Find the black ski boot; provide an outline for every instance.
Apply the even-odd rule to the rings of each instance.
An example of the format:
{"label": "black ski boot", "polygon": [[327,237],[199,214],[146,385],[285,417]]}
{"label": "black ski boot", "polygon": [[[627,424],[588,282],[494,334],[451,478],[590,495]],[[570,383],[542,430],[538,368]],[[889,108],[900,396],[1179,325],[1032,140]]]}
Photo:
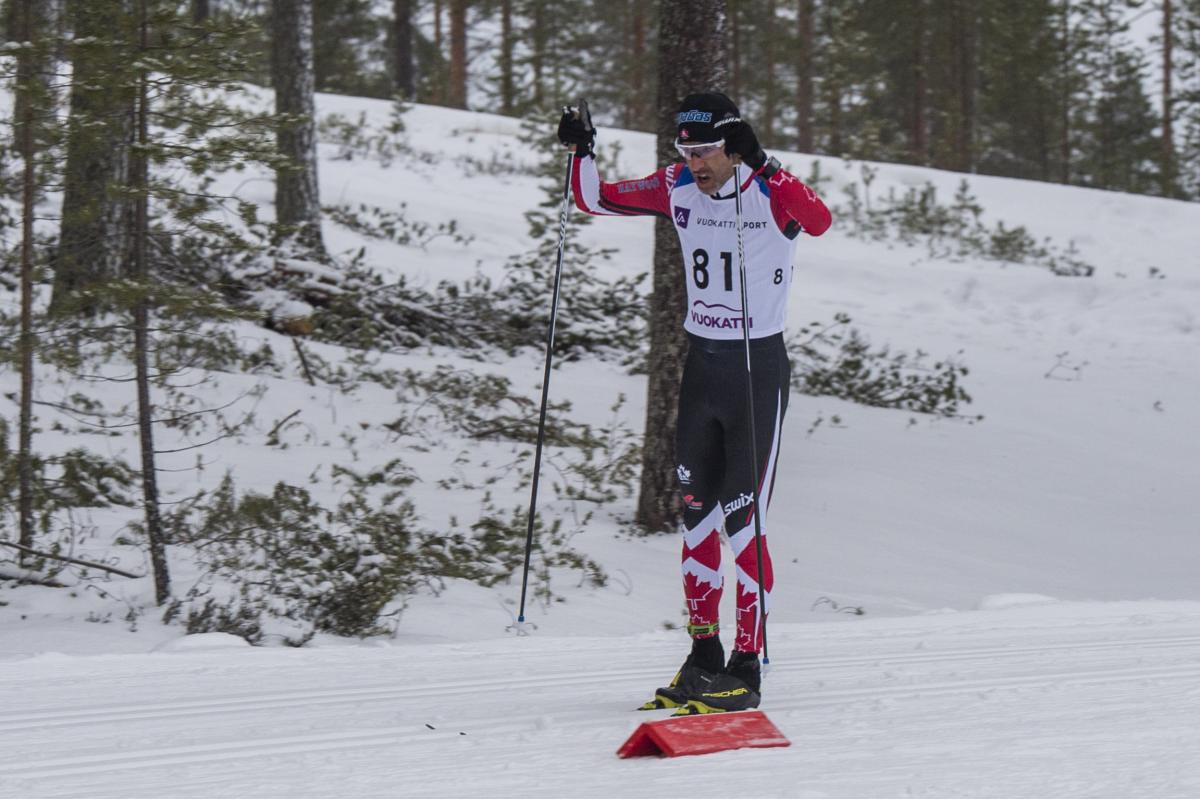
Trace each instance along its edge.
{"label": "black ski boot", "polygon": [[761,700],[761,668],[756,653],[735,651],[731,656],[728,666],[720,674],[706,674],[698,676],[685,707],[680,707],[674,715],[692,715],[746,710],[758,707]]}
{"label": "black ski boot", "polygon": [[726,673],[741,680],[750,688],[761,696],[761,666],[757,653],[739,651],[735,650],[731,655],[728,664],[725,669]]}
{"label": "black ski boot", "polygon": [[710,678],[720,673],[724,659],[724,651],[719,638],[714,635],[706,638],[693,639],[692,650],[668,686],[657,689],[654,698],[640,706],[638,710],[647,710],[686,707],[689,699],[694,696],[701,678]]}

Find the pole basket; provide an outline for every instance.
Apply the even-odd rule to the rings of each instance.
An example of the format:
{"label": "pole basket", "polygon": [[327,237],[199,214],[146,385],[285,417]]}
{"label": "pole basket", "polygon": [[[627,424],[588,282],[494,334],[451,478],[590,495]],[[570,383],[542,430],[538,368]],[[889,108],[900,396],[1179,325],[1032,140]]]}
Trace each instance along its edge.
{"label": "pole basket", "polygon": [[518,637],[529,636],[537,629],[537,625],[531,622],[520,620],[514,622],[506,628],[506,632],[514,632]]}

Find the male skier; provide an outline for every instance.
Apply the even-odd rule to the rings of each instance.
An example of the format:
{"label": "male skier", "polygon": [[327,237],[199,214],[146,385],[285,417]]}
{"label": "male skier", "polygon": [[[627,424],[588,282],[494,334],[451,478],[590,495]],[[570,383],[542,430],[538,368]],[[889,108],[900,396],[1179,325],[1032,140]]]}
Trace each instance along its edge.
{"label": "male skier", "polygon": [[[687,290],[686,329],[689,345],[680,389],[676,446],[677,475],[683,499],[683,581],[693,648],[677,675],[642,708],[683,707],[689,713],[723,712],[758,707],[761,689],[760,652],[773,578],[765,537],[762,541],[763,588],[768,606],[760,609],[754,518],[749,410],[745,383],[746,361],[739,276],[734,165],[739,162],[750,168],[742,171],[742,220],[747,286],[751,373],[763,517],[770,499],[789,390],[790,368],[783,335],[797,234],[822,235],[832,223],[829,211],[815,193],[764,153],[752,129],[729,98],[715,91],[689,95],[678,107],[676,147],[682,159],[640,179],[607,183],[600,179],[593,153],[595,129],[573,109],[565,109],[558,128],[558,140],[574,150],[572,186],[577,206],[588,214],[621,216],[658,215],[672,220],[680,239]],[[720,531],[728,535],[737,566],[736,637],[728,665],[719,636],[719,604],[723,588]]]}

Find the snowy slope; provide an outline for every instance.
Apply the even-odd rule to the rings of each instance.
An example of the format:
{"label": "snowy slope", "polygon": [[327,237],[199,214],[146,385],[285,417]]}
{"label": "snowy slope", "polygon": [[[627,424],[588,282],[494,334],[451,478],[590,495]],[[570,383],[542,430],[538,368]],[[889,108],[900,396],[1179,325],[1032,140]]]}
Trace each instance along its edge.
{"label": "snowy slope", "polygon": [[[794,327],[846,312],[875,345],[963,359],[976,425],[792,394],[777,487],[768,526],[777,578],[770,632],[772,661],[764,708],[795,744],[791,749],[716,755],[689,762],[623,762],[612,753],[643,716],[628,711],[673,672],[687,647],[681,624],[676,538],[630,538],[616,521],[632,514],[633,499],[621,499],[571,544],[601,562],[611,579],[603,589],[556,581],[560,602],[530,607],[537,634],[518,640],[506,632],[520,587],[513,582],[489,589],[458,582],[411,599],[392,639],[359,643],[321,637],[305,650],[219,648],[220,639],[180,639],[180,629],[157,624],[148,580],[104,582],[104,591],[5,588],[0,602],[0,797],[648,796],[731,795],[826,797],[1199,797],[1200,560],[1200,205],[971,175],[986,221],[1025,226],[1097,266],[1094,278],[1069,280],[1029,266],[931,260],[925,250],[856,241],[834,229],[799,246],[791,314]],[[523,214],[543,199],[537,181],[519,170],[534,163],[514,120],[418,105],[404,119],[413,152],[385,166],[369,158],[339,159],[336,143],[322,144],[322,201],[398,208],[418,222],[456,221],[470,245],[437,238],[423,249],[364,239],[327,222],[326,241],[338,253],[366,248],[368,264],[425,283],[496,272],[508,256],[530,249]],[[363,433],[395,418],[394,395],[369,385],[350,395],[304,383],[296,379],[266,379],[254,436],[206,450],[206,472],[164,472],[167,496],[183,496],[234,468],[240,485],[266,491],[280,478],[328,491],[309,477],[337,462],[363,469],[397,455],[389,436]],[[576,417],[598,424],[623,392],[622,422],[641,430],[645,381],[607,363],[574,363],[555,371],[553,396],[574,401]],[[648,220],[603,219],[571,233],[618,254],[595,269],[608,276],[648,270],[652,228]],[[485,365],[446,353],[387,355],[380,366],[429,369],[442,363],[503,374],[536,399],[541,375],[539,352]],[[601,169],[614,178],[653,170],[649,135],[601,130]],[[875,164],[874,196],[933,182],[948,200],[962,175]],[[429,520],[473,511],[478,497],[439,489],[431,477],[411,490],[419,511]],[[321,96],[320,111],[386,125],[387,103]],[[102,534],[80,542],[77,554],[101,556],[129,513],[107,511],[90,517]],[[429,476],[449,472],[456,451],[479,442],[448,441],[411,459]],[[817,158],[833,205],[863,166]],[[285,436],[286,449],[263,444],[273,424],[299,408],[301,424]],[[240,177],[227,188],[269,206],[270,182]],[[290,352],[288,340],[246,325],[243,340]],[[218,397],[248,391],[257,379],[222,374]],[[84,441],[135,461],[132,438]],[[79,439],[45,430],[36,441],[46,451],[76,446]],[[782,152],[781,159],[805,176],[814,158]],[[144,572],[140,552],[117,550],[123,564]],[[16,375],[3,372],[0,396],[16,391]],[[337,348],[310,345],[312,352],[338,363]],[[180,586],[192,577],[187,563],[174,563]],[[192,453],[163,466],[190,467]],[[547,516],[568,510],[547,499]]]}
{"label": "snowy slope", "polygon": [[696,758],[619,760],[614,751],[641,721],[664,714],[631,711],[675,667],[678,643],[664,634],[611,638],[526,638],[443,646],[282,650],[216,647],[136,655],[85,657],[41,656],[0,665],[5,704],[0,713],[0,795],[7,797],[170,797],[174,799],[256,797],[627,797],[742,796],[817,799],[899,797],[1183,799],[1200,795],[1200,603],[1020,604],[1011,598],[996,598],[994,610],[827,625],[779,624],[772,627],[777,664],[768,677],[766,710],[793,745],[788,749],[730,752]]}

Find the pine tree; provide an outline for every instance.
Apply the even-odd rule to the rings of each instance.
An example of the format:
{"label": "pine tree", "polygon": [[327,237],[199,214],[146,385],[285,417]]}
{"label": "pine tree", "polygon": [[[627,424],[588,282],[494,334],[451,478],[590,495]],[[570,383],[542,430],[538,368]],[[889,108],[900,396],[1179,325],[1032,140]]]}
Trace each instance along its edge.
{"label": "pine tree", "polygon": [[1064,75],[1061,70],[1063,59],[1073,60],[1072,50],[1065,57],[1061,47],[1065,47],[1058,37],[1056,8],[1052,0],[1030,0],[1014,8],[998,9],[986,3],[980,23],[978,125],[978,170],[982,173],[1042,180],[1059,179],[1062,131],[1059,110],[1067,101],[1062,97],[1073,89],[1076,80],[1073,70]]}
{"label": "pine tree", "polygon": [[[96,186],[97,177],[86,170],[72,170],[70,161],[64,174],[64,238],[68,231],[68,207],[79,215],[74,221],[114,220],[111,234],[121,242],[114,274],[89,274],[89,284],[68,297],[55,322],[81,346],[92,341],[132,355],[136,370],[137,419],[142,457],[144,532],[147,534],[158,602],[170,594],[165,536],[157,509],[160,501],[155,473],[156,393],[165,392],[178,339],[169,343],[158,340],[169,331],[171,318],[193,330],[197,320],[227,313],[207,288],[220,282],[229,261],[250,244],[238,231],[214,218],[214,211],[236,205],[245,223],[254,223],[255,207],[212,191],[216,172],[278,162],[271,135],[275,120],[234,107],[229,96],[245,88],[234,81],[250,67],[241,56],[252,29],[232,15],[213,14],[203,23],[194,23],[191,7],[170,0],[90,0],[84,16],[77,6],[75,19],[93,26],[99,17],[111,24],[102,34],[80,41],[76,30],[69,134],[78,146],[82,134],[99,131],[111,142],[114,118],[126,122],[119,128],[124,138],[114,141],[122,165],[115,178],[111,169],[100,186],[104,189],[89,197],[81,186]],[[77,363],[83,355],[72,345],[57,353],[47,344],[46,355],[68,363]],[[98,322],[66,315],[68,309],[108,314]],[[88,73],[87,68],[103,62],[115,66],[108,72]],[[89,157],[97,142],[83,135]],[[79,202],[69,207],[66,197],[75,196]]]}
{"label": "pine tree", "polygon": [[1149,66],[1146,55],[1135,48],[1127,38],[1128,26],[1125,12],[1139,4],[1134,0],[1116,3],[1103,0],[1084,0],[1080,4],[1080,25],[1089,43],[1084,62],[1089,91],[1089,102],[1080,109],[1078,124],[1080,153],[1078,182],[1094,187],[1137,192],[1151,190],[1157,182],[1153,175],[1160,145],[1154,135],[1157,124],[1146,90]]}
{"label": "pine tree", "polygon": [[931,9],[931,36],[928,66],[930,115],[929,124],[931,165],[961,171],[973,171],[975,164],[975,145],[977,121],[979,4],[975,0],[934,0]]}
{"label": "pine tree", "polygon": [[525,52],[517,58],[518,68],[529,71],[529,81],[524,102],[518,103],[519,112],[531,112],[541,113],[562,104],[563,99],[578,94],[580,87],[573,77],[580,65],[577,51],[571,46],[579,34],[578,19],[572,12],[576,10],[572,3],[547,0],[517,0],[518,13],[524,21],[522,38],[525,44]]}
{"label": "pine tree", "polygon": [[[373,3],[368,0],[322,0],[313,3],[313,66],[315,91],[378,98],[393,97],[396,75],[390,74],[384,20],[375,16]],[[409,42],[410,53],[409,66],[411,70],[411,36]],[[391,56],[396,57],[394,47]]]}
{"label": "pine tree", "polygon": [[1161,132],[1162,145],[1159,170],[1160,174],[1160,190],[1163,196],[1172,197],[1178,195],[1177,178],[1177,168],[1174,139],[1174,94],[1173,89],[1174,67],[1173,59],[1174,39],[1173,0],[1161,0],[1161,45],[1162,49]]}
{"label": "pine tree", "polygon": [[816,76],[814,131],[814,151],[837,156],[887,158],[882,150],[876,146],[881,137],[869,122],[870,113],[866,111],[871,102],[870,86],[880,85],[882,69],[875,57],[870,35],[857,21],[857,10],[848,3],[825,0],[816,10],[816,40],[813,51],[821,54],[821,66]]}
{"label": "pine tree", "polygon": [[597,11],[579,13],[569,29],[563,31],[562,65],[556,68],[560,73],[560,89],[570,97],[583,96],[589,99],[600,117],[622,128],[652,131],[655,125],[651,79],[654,63],[655,32],[652,26],[657,3],[622,0],[602,7],[594,2],[579,3],[581,9],[592,8]]}
{"label": "pine tree", "polygon": [[1179,190],[1182,196],[1194,200],[1200,199],[1200,0],[1177,0],[1174,11],[1177,35],[1175,53],[1179,88],[1174,94],[1173,106],[1177,121],[1177,176]]}

